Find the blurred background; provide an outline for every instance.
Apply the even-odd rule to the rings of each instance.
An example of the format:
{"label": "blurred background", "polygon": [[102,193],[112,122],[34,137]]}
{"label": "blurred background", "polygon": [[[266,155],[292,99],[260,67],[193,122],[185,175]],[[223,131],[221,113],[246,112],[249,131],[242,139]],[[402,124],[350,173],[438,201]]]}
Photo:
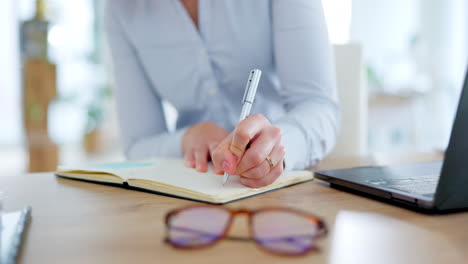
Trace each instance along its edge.
{"label": "blurred background", "polygon": [[[111,64],[103,30],[103,20],[104,0],[65,1],[61,0],[0,0],[0,163],[0,175],[39,171],[54,170],[56,164],[70,163],[114,161],[123,159],[118,136],[118,127],[113,98]],[[365,145],[364,154],[442,151],[446,148],[455,111],[464,77],[468,51],[468,0],[322,0],[331,41],[336,45],[355,43],[360,48],[364,75],[362,85],[365,89]],[[30,90],[29,86],[40,86],[45,92],[37,94],[37,89]],[[46,80],[37,84],[37,78]]]}

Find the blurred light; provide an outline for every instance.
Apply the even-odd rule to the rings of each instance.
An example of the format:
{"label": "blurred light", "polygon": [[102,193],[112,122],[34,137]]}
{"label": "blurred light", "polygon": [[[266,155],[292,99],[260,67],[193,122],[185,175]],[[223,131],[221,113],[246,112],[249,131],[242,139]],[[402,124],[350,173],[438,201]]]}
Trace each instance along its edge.
{"label": "blurred light", "polygon": [[78,105],[70,103],[71,102],[57,100],[51,103],[49,107],[48,118],[48,130],[49,136],[53,142],[57,144],[74,143],[80,142],[82,139],[87,119],[86,113],[84,109]]}
{"label": "blurred light", "polygon": [[49,30],[48,39],[49,44],[56,47],[63,46],[63,45],[65,42],[65,36],[63,28],[61,26],[55,25]]}
{"label": "blurred light", "polygon": [[325,16],[326,21],[328,29],[330,40],[333,44],[341,44],[348,43],[350,38],[350,30],[352,15],[352,0],[322,0]]}

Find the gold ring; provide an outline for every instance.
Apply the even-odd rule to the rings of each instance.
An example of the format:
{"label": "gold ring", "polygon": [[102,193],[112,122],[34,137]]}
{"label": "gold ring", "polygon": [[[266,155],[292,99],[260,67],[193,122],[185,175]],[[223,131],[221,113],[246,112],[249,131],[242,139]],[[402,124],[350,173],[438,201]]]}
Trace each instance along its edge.
{"label": "gold ring", "polygon": [[272,160],[268,155],[266,158],[266,159],[270,167],[270,170],[274,168],[275,166]]}

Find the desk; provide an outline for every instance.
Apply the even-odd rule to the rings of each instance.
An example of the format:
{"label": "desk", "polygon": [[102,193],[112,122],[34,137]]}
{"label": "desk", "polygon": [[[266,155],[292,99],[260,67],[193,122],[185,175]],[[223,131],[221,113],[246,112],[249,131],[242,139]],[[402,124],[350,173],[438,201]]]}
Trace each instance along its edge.
{"label": "desk", "polygon": [[[5,194],[5,210],[16,210],[27,204],[32,206],[32,218],[18,263],[237,263],[283,263],[287,260],[292,263],[463,263],[468,257],[468,213],[429,216],[329,188],[327,184],[317,180],[229,204],[229,207],[289,206],[303,209],[322,217],[329,223],[330,234],[319,243],[321,250],[299,258],[287,258],[272,256],[260,250],[252,243],[225,241],[209,249],[186,251],[173,249],[163,243],[165,229],[163,218],[166,212],[174,208],[195,203],[189,201],[108,186],[57,178],[51,172],[12,177],[0,176],[0,185]],[[404,161],[434,160],[438,155],[412,155],[389,159],[375,157],[331,160],[322,162],[318,168],[325,169],[374,164],[386,164]],[[242,218],[234,223],[234,232],[242,232],[242,223]]]}

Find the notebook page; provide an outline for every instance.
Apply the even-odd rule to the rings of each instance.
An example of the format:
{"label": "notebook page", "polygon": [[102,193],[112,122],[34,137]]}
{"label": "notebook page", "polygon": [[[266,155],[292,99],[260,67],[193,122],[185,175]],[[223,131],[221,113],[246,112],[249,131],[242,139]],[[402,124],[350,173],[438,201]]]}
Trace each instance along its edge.
{"label": "notebook page", "polygon": [[158,158],[154,159],[136,162],[124,162],[94,165],[80,166],[60,166],[58,171],[70,171],[75,172],[80,171],[88,173],[107,173],[117,175],[133,185],[148,189],[157,185],[159,190],[169,193],[176,193],[186,196],[191,197],[197,194],[207,195],[216,199],[247,194],[251,195],[290,184],[301,181],[312,179],[314,175],[310,172],[298,171],[286,172],[281,176],[271,185],[257,189],[253,189],[240,184],[238,175],[231,175],[228,182],[223,186],[222,183],[222,175],[214,174],[211,165],[207,173],[198,172],[192,168],[187,168],[184,163],[183,159],[173,158]]}
{"label": "notebook page", "polygon": [[119,177],[126,181],[128,179],[124,175],[139,175],[140,173],[139,171],[141,167],[153,166],[154,162],[147,162],[143,161],[141,162],[122,162],[112,163],[100,164],[72,165],[73,166],[65,165],[60,165],[57,170],[59,172],[84,173],[82,174],[103,174],[101,173],[111,174]]}
{"label": "notebook page", "polygon": [[[153,165],[123,170],[118,173],[129,180],[136,179],[153,181],[190,190],[212,196],[227,196],[247,192],[253,192],[251,188],[244,186],[240,183],[237,175],[232,175],[224,186],[222,184],[222,175],[214,174],[212,168],[210,167],[207,173],[198,172],[194,169],[185,167],[183,159],[159,159],[152,161]],[[284,173],[275,183],[284,182],[296,177],[297,173]],[[261,193],[261,188],[257,190]]]}

